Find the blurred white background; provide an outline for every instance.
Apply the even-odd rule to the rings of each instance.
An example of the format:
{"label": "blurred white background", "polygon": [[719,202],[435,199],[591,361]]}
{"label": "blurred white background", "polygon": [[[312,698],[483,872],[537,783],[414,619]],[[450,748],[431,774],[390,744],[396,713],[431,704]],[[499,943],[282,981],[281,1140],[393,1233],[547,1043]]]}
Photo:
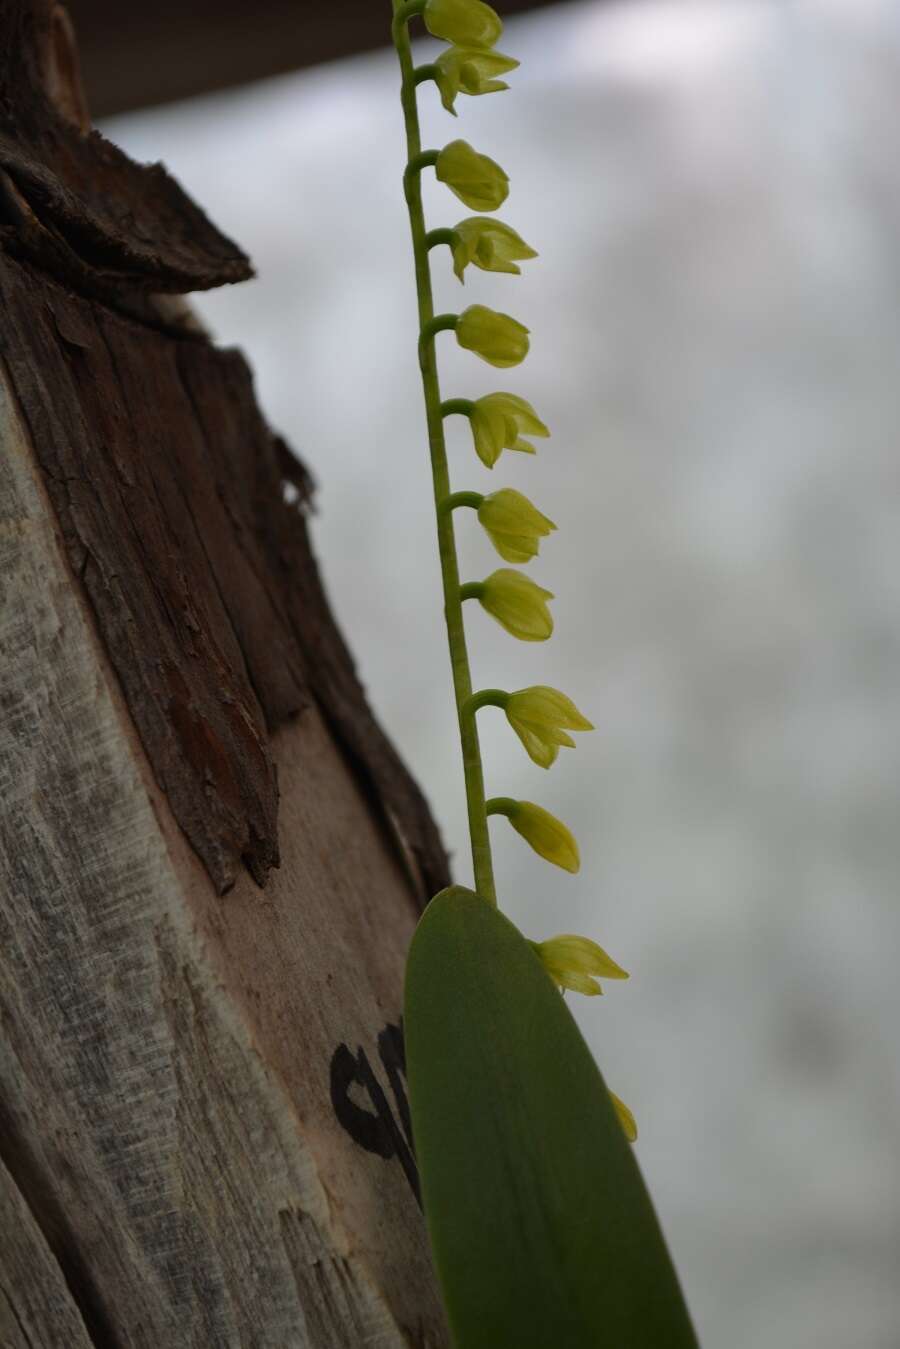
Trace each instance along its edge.
{"label": "blurred white background", "polygon": [[[568,5],[509,22],[500,47],[523,61],[506,96],[460,101],[454,123],[427,87],[421,98],[426,146],[463,136],[507,168],[513,189],[502,215],[541,253],[520,279],[472,273],[463,292],[440,251],[434,265],[438,310],[485,301],[532,327],[532,355],[518,371],[496,372],[439,338],[444,396],[510,389],[529,398],[554,431],[536,459],[507,454],[490,475],[475,459],[463,421],[450,423],[455,488],[519,488],[560,525],[531,572],[555,593],[556,636],[544,646],[516,644],[475,607],[467,615],[477,685],[555,684],[571,694],[598,727],[547,774],[529,762],[498,712],[481,714],[489,792],[535,799],[568,821],[582,843],[583,871],[574,879],[539,862],[502,820],[493,824],[501,903],[531,937],[572,930],[595,936],[634,976],[575,1009],[609,1082],[636,1110],[640,1153],[706,1349],[896,1349],[900,1344],[900,977],[900,791],[900,4],[886,0],[639,0]],[[255,367],[262,404],[319,480],[314,536],[331,594],[376,709],[427,791],[465,883],[469,877],[462,788],[444,637],[418,373],[411,255],[400,183],[403,143],[394,56],[387,51],[230,94],[110,122],[103,129],[138,159],[163,159],[218,223],[253,255],[259,280],[196,302],[221,341],[243,345]],[[471,517],[460,520],[464,575],[476,579],[499,564]],[[432,227],[468,213],[436,184],[426,197]]]}

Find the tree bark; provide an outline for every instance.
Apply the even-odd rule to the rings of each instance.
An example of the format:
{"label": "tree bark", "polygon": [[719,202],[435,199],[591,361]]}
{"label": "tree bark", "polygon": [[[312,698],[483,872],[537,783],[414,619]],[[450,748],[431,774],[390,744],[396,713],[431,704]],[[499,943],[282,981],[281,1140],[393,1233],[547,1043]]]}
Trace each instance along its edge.
{"label": "tree bark", "polygon": [[66,16],[48,0],[8,0],[0,9],[0,1011],[0,1346],[41,1346],[445,1346],[448,1342],[422,1224],[404,1083],[401,1020],[403,958],[418,910],[448,880],[445,856],[423,798],[371,715],[320,584],[306,528],[310,480],[261,419],[240,353],[218,350],[162,296],[242,279],[250,265],[159,167],[139,168],[88,128]]}

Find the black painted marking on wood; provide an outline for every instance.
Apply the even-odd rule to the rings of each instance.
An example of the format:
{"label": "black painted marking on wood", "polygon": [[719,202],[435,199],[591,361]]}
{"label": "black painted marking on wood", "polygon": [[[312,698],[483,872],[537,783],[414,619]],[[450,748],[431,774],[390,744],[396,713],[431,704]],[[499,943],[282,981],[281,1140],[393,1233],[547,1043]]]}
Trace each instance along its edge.
{"label": "black painted marking on wood", "polygon": [[[330,1066],[330,1088],[332,1104],[338,1121],[355,1142],[367,1151],[388,1160],[395,1158],[399,1161],[417,1202],[421,1206],[420,1182],[414,1154],[409,1106],[405,1085],[405,1055],[401,1027],[389,1022],[378,1036],[379,1055],[395,1101],[399,1122],[395,1117],[384,1090],[372,1068],[365,1050],[359,1045],[354,1055],[346,1043],[339,1044],[333,1053]],[[350,1093],[355,1085],[367,1094],[373,1109],[368,1111],[353,1100]]]}

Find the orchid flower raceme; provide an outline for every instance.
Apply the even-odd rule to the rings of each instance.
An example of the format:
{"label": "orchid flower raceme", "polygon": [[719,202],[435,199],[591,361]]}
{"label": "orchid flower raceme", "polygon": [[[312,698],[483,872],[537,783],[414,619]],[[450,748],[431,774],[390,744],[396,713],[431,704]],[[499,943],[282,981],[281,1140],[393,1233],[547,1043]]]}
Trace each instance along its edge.
{"label": "orchid flower raceme", "polygon": [[425,0],[422,14],[426,28],[432,36],[464,47],[491,48],[502,34],[502,21],[494,9],[480,0]]}
{"label": "orchid flower raceme", "polygon": [[[429,77],[436,81],[445,108],[454,113],[458,93],[477,95],[507,88],[501,77],[519,64],[494,49],[503,25],[493,9],[479,0],[405,0],[403,15],[421,14],[428,32],[450,44],[434,63],[413,72],[413,85]],[[538,684],[508,694],[494,689],[465,697],[470,711],[493,702],[501,707],[532,761],[546,769],[556,761],[560,747],[575,747],[571,733],[594,729],[569,697],[555,689]],[[426,399],[438,397],[436,378],[430,388],[430,345],[439,331],[452,328],[460,346],[500,369],[518,365],[529,352],[529,329],[509,315],[475,303],[458,315],[434,315],[429,290],[419,341]],[[508,487],[486,495],[473,492],[448,492],[445,485],[438,504],[439,534],[456,505],[475,507],[479,521],[504,561],[523,564],[539,553],[540,541],[557,527],[522,494]],[[483,581],[461,585],[443,575],[448,604],[474,599],[510,633],[522,641],[547,641],[554,629],[547,602],[553,595],[521,572],[507,567],[496,570]],[[518,395],[501,391],[472,401],[457,399],[438,405],[442,417],[458,411],[469,416],[476,454],[491,469],[504,449],[535,454],[531,438],[550,434],[530,403]],[[536,252],[507,224],[477,214],[458,223],[453,229],[419,230],[425,253],[440,242],[450,245],[455,273],[461,282],[469,264],[486,271],[520,274],[519,262],[536,257]],[[458,138],[437,151],[419,152],[417,130],[408,175],[432,164],[437,179],[474,211],[496,211],[509,194],[509,179],[499,164]],[[486,802],[478,785],[484,817],[501,813],[541,857],[572,873],[581,866],[577,843],[563,822],[535,803],[497,796]],[[628,977],[600,947],[586,939],[565,935],[532,945],[558,984],[593,995],[602,991],[596,977]],[[464,644],[458,651],[447,611],[453,661],[468,666]],[[487,838],[475,849],[477,889],[479,860],[490,849]],[[627,1133],[627,1108],[615,1102]],[[472,717],[460,719],[464,738],[466,724]],[[492,874],[487,887],[493,899]],[[470,748],[478,756],[477,740]]]}
{"label": "orchid flower raceme", "polygon": [[446,144],[437,154],[434,163],[436,177],[448,187],[468,208],[479,211],[493,211],[498,209],[506,199],[509,189],[509,180],[503,169],[492,159],[479,153],[466,141],[459,139]]}
{"label": "orchid flower raceme", "polygon": [[431,68],[425,67],[422,73],[432,73],[445,109],[453,115],[457,115],[454,105],[456,97],[459,93],[475,96],[508,90],[509,86],[498,77],[517,68],[519,64],[517,60],[494,50],[452,46],[442,53]]}
{"label": "orchid flower raceme", "polygon": [[[573,734],[594,729],[569,697],[554,688],[538,684],[510,692],[491,688],[472,695],[462,604],[472,598],[510,634],[525,642],[546,641],[552,634],[551,593],[513,567],[502,567],[481,581],[459,585],[452,513],[459,506],[471,507],[503,562],[527,565],[556,525],[523,494],[509,487],[487,494],[452,490],[442,420],[454,412],[468,416],[475,452],[485,467],[492,469],[504,450],[536,454],[533,438],[550,436],[548,429],[527,399],[507,391],[440,402],[434,338],[443,330],[454,330],[458,345],[501,370],[519,365],[529,352],[529,330],[510,315],[475,303],[458,314],[434,314],[428,253],[438,244],[448,244],[456,277],[463,283],[467,267],[519,276],[521,263],[538,255],[509,225],[483,214],[498,211],[509,195],[509,178],[501,166],[461,138],[423,153],[413,90],[425,80],[434,80],[444,108],[456,117],[455,99],[507,90],[503,77],[520,64],[494,48],[503,31],[500,18],[484,0],[394,0],[394,30],[404,74],[403,104],[407,127],[408,160],[405,183],[414,243],[420,319],[419,356],[428,421],[445,607],[462,745],[476,892],[490,903],[497,904],[487,817],[501,814],[540,857],[571,874],[581,867],[577,842],[565,824],[536,803],[502,796],[485,800],[482,765],[474,714],[488,704],[500,707],[533,763],[546,769],[556,762],[561,747],[574,747]],[[529,945],[558,988],[595,996],[603,992],[599,980],[629,977],[596,942],[568,933]],[[474,214],[451,228],[427,230],[417,175],[431,165],[437,178]],[[428,32],[449,45],[431,64],[414,68],[405,24],[420,15]],[[633,1141],[638,1134],[631,1110],[610,1091],[611,1102],[626,1136]]]}

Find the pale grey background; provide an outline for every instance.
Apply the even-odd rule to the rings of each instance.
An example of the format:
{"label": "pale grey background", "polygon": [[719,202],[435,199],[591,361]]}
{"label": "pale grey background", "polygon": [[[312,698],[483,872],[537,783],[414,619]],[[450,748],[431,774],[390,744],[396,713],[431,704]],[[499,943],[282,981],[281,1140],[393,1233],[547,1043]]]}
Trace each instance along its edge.
{"label": "pale grey background", "polygon": [[[897,1063],[900,708],[900,122],[900,6],[887,0],[651,0],[613,5],[577,4],[508,23],[502,47],[523,61],[504,97],[462,101],[456,124],[423,92],[426,144],[464,136],[508,168],[513,190],[502,214],[542,253],[521,278],[472,276],[463,293],[440,255],[435,266],[439,309],[479,300],[508,310],[533,327],[532,355],[520,370],[498,374],[440,340],[444,393],[470,395],[506,387],[531,399],[555,432],[536,460],[506,455],[491,476],[479,466],[458,424],[451,440],[456,487],[517,486],[561,525],[532,572],[556,593],[557,635],[545,646],[517,644],[477,611],[468,622],[477,682],[514,687],[544,681],[568,690],[599,727],[547,775],[528,761],[497,713],[482,722],[490,790],[536,799],[571,823],[582,843],[583,869],[576,879],[540,864],[501,821],[495,827],[501,902],[531,936],[572,929],[596,936],[634,975],[576,1010],[611,1084],[636,1110],[640,1152],[707,1349],[896,1349],[900,1344],[900,1076]],[[424,785],[467,880],[463,802],[442,624],[416,361],[412,275],[400,181],[402,138],[394,60],[388,51],[232,94],[109,123],[107,132],[139,158],[162,159],[257,262],[259,281],[197,302],[222,341],[240,341],[254,361],[263,405],[320,480],[314,541],[375,706]],[[462,528],[465,575],[484,575],[497,561],[473,526]],[[467,214],[442,187],[427,196],[432,225]]]}

